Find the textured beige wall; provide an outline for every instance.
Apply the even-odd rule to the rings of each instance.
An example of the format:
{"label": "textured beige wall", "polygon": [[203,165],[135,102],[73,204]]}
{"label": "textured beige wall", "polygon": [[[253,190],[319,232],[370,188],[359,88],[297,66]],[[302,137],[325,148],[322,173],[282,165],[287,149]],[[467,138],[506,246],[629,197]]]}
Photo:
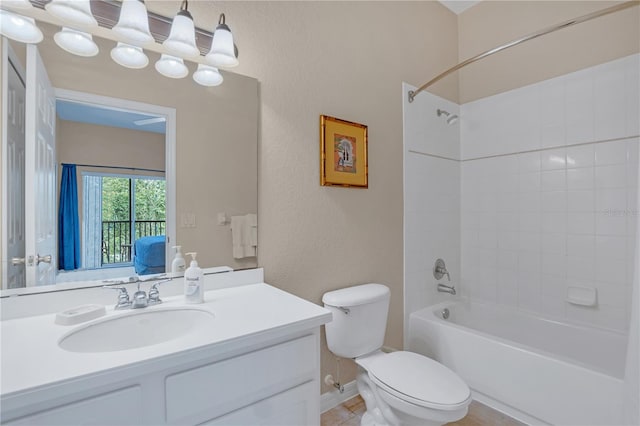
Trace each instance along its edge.
{"label": "textured beige wall", "polygon": [[[456,16],[436,2],[275,2],[215,2],[211,4],[189,3],[197,23],[208,29],[222,11],[234,34],[240,53],[238,72],[258,78],[261,88],[261,103],[259,173],[259,264],[265,267],[266,281],[319,304],[323,293],[340,287],[369,282],[385,283],[391,288],[391,308],[385,344],[400,348],[402,344],[403,312],[402,108],[401,83],[419,84],[457,61]],[[319,114],[326,114],[369,125],[369,189],[321,187],[319,183]],[[453,100],[457,98],[457,82],[454,78],[437,88],[438,93]],[[336,374],[335,358],[323,347],[322,374]],[[176,3],[150,1],[147,6],[164,14],[175,13]],[[355,378],[351,361],[342,361],[340,378],[343,384]]]}
{"label": "textured beige wall", "polygon": [[[58,119],[56,128],[57,136],[57,155],[59,163],[85,164],[110,166],[144,168],[148,169],[165,170],[165,138],[163,134],[68,121]],[[118,173],[128,173],[126,170]]]}
{"label": "textured beige wall", "polygon": [[[66,53],[54,44],[52,34],[59,29],[41,23],[45,39],[38,47],[48,70],[49,76],[55,87],[74,90],[175,108],[177,112],[177,136],[176,161],[177,183],[177,217],[185,213],[195,213],[197,226],[193,228],[177,227],[177,243],[183,246],[183,252],[197,250],[199,263],[205,266],[228,265],[234,268],[256,267],[256,258],[237,261],[232,258],[230,226],[218,226],[216,221],[217,213],[245,214],[257,211],[258,82],[253,78],[226,73],[224,83],[219,87],[205,88],[195,83],[190,77],[180,80],[169,79],[158,74],[152,66],[159,56],[149,52],[150,65],[144,70],[126,69],[114,63],[108,55],[114,43],[95,38],[101,50],[97,57],[83,58]],[[187,62],[192,74],[196,65]]]}
{"label": "textured beige wall", "polygon": [[[470,65],[459,72],[460,92],[460,104],[558,76],[632,54],[640,51],[640,7],[634,7],[547,35],[512,48]],[[485,0],[459,15],[459,59],[464,60],[509,41],[558,23],[618,4],[618,1],[495,1]]]}

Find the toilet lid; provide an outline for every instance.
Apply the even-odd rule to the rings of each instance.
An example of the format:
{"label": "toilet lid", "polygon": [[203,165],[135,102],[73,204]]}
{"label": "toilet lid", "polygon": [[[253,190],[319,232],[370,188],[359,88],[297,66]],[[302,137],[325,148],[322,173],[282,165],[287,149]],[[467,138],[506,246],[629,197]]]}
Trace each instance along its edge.
{"label": "toilet lid", "polygon": [[415,353],[403,351],[396,351],[375,359],[367,367],[370,378],[384,390],[402,399],[415,404],[431,408],[447,410],[455,410],[467,404],[471,396],[470,389],[458,375],[443,365],[429,358]]}

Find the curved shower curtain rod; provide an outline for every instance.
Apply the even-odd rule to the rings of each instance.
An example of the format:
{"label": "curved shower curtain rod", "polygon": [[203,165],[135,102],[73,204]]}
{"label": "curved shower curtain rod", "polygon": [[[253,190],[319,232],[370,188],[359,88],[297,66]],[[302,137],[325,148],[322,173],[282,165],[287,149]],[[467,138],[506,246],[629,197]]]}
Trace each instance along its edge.
{"label": "curved shower curtain rod", "polygon": [[609,14],[635,6],[640,5],[640,0],[629,1],[569,20],[543,29],[484,52],[466,60],[461,62],[438,75],[414,91],[408,91],[408,102],[413,102],[415,96],[446,76],[472,63],[499,52],[506,49],[550,33]]}

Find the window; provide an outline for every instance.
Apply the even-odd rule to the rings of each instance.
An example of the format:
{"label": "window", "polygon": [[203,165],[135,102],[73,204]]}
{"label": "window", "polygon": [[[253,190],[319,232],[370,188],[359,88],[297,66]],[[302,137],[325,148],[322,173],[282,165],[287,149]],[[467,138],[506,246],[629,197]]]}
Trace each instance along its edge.
{"label": "window", "polygon": [[83,180],[83,267],[87,269],[115,265],[132,264],[132,247],[136,239],[146,236],[164,235],[166,223],[166,188],[165,181],[162,177],[83,173]]}

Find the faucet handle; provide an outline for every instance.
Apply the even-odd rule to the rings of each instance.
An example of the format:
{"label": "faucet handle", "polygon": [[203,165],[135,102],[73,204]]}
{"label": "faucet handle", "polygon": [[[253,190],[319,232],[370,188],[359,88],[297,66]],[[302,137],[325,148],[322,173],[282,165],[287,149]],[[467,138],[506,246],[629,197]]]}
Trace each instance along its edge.
{"label": "faucet handle", "polygon": [[158,281],[153,284],[149,290],[148,295],[148,300],[149,304],[155,304],[162,303],[162,299],[161,301],[160,296],[158,285],[172,281],[172,279],[171,278],[163,280],[159,281]]}
{"label": "faucet handle", "polygon": [[446,268],[446,266],[444,260],[440,258],[436,260],[433,270],[433,274],[436,279],[439,280],[445,275],[447,276],[448,281],[451,281],[449,273]]}
{"label": "faucet handle", "polygon": [[131,302],[126,287],[120,286],[103,285],[102,288],[108,289],[115,290],[119,291],[118,297],[118,301],[114,309],[122,309],[127,308],[131,306]]}

